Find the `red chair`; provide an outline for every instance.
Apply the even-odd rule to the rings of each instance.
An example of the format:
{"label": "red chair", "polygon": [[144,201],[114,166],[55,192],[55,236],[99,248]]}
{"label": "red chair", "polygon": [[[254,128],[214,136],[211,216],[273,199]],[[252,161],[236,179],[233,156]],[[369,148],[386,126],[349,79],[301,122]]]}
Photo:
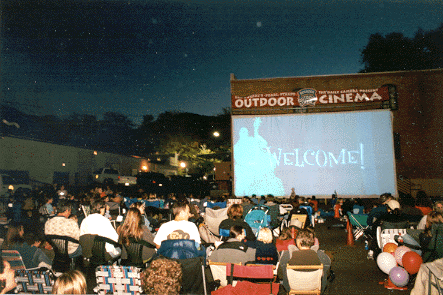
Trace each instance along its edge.
{"label": "red chair", "polygon": [[[274,270],[275,266],[271,265],[260,265],[256,264],[248,265],[241,265],[227,264],[226,269],[226,275],[230,284],[233,285],[234,280],[238,281],[234,288],[245,289],[245,294],[251,294],[252,291],[255,294],[277,294],[279,290],[279,284],[274,283]],[[267,282],[269,279],[269,284],[260,284],[260,282]],[[253,282],[242,282],[242,280],[250,280]]]}

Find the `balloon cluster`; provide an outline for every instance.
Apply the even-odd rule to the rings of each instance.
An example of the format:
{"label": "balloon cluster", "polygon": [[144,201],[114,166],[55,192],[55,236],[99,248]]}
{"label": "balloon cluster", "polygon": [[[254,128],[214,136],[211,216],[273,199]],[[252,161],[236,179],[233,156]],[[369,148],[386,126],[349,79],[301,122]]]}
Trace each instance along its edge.
{"label": "balloon cluster", "polygon": [[417,273],[420,267],[423,262],[422,257],[417,253],[413,251],[409,248],[405,246],[398,246],[394,243],[387,243],[383,248],[383,252],[378,255],[377,260],[377,264],[380,269],[385,273],[389,275],[389,278],[394,285],[398,287],[404,287],[408,284],[409,280],[409,276]]}

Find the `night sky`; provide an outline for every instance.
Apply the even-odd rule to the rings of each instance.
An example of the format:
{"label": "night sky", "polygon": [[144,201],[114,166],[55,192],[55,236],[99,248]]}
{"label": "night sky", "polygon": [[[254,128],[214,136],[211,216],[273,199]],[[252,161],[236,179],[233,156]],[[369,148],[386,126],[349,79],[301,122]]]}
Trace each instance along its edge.
{"label": "night sky", "polygon": [[2,0],[1,55],[1,86],[0,99],[28,113],[39,115],[50,114],[65,117],[73,112],[92,114],[98,117],[109,110],[125,114],[136,124],[141,123],[143,115],[150,114],[155,116],[165,111],[180,111],[208,115],[220,114],[223,108],[230,106],[230,73],[234,73],[238,79],[247,79],[356,73],[364,67],[360,62],[360,53],[371,34],[398,32],[412,38],[419,27],[426,31],[436,29],[443,21],[443,1],[307,1],[220,0],[216,1],[159,1],[137,0],[133,1],[13,0]]}

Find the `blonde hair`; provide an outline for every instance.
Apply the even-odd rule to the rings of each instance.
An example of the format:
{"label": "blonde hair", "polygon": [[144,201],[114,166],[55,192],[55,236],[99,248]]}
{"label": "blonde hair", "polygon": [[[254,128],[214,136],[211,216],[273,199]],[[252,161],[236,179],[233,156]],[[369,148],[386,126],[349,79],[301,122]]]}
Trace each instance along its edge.
{"label": "blonde hair", "polygon": [[257,239],[259,241],[261,241],[266,244],[269,244],[273,242],[273,238],[272,231],[268,228],[261,228],[259,231]]}
{"label": "blonde hair", "polygon": [[57,278],[52,289],[52,294],[86,294],[87,289],[86,280],[82,272],[76,270],[72,270],[62,274],[61,276]]}

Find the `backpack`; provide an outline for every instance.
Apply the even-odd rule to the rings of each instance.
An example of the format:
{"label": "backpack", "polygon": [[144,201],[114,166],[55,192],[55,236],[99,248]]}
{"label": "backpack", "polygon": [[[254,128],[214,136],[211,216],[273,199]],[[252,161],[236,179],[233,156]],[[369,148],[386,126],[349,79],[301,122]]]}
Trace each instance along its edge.
{"label": "backpack", "polygon": [[259,205],[252,207],[246,215],[245,218],[245,222],[249,225],[256,236],[257,236],[260,229],[269,226],[271,221],[271,217],[269,213],[269,207],[268,207],[264,205]]}

